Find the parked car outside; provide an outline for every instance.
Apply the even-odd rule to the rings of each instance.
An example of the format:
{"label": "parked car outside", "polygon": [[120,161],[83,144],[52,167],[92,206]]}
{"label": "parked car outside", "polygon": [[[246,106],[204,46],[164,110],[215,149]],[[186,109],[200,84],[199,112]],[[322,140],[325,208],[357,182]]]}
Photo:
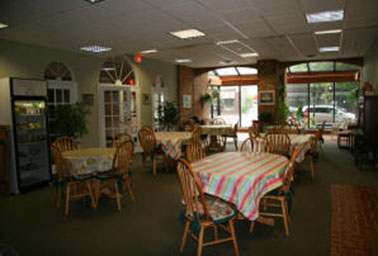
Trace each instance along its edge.
{"label": "parked car outside", "polygon": [[[308,106],[304,106],[302,110],[303,110],[305,117],[305,119],[312,118],[315,112],[315,124],[319,124],[323,122],[324,121],[329,124],[334,123],[349,122],[352,123],[356,121],[356,115],[353,113],[347,112],[343,109],[339,107],[335,107],[335,108],[331,105],[317,105],[313,106],[310,106],[310,109]],[[335,114],[335,122],[334,122],[333,118],[334,112]]]}

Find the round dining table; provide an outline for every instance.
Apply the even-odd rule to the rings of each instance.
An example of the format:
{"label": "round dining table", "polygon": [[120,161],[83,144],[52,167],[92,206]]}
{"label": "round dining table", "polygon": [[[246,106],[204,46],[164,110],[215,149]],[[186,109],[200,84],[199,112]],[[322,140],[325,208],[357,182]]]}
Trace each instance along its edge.
{"label": "round dining table", "polygon": [[76,176],[92,174],[97,172],[101,172],[108,171],[112,168],[113,160],[116,148],[84,148],[82,149],[62,152],[63,157],[71,173],[71,175]]}
{"label": "round dining table", "polygon": [[162,149],[165,154],[173,159],[177,160],[181,157],[182,153],[182,148],[183,144],[189,140],[193,134],[190,132],[166,131],[168,132],[159,132],[155,133],[156,142],[157,146],[161,146]]}
{"label": "round dining table", "polygon": [[243,214],[246,218],[252,221],[257,219],[259,214],[259,203],[262,197],[267,193],[282,185],[283,179],[289,160],[283,156],[269,153],[257,152],[224,152],[211,155],[191,164],[193,171],[197,174],[201,181],[204,192],[235,204],[239,212]]}

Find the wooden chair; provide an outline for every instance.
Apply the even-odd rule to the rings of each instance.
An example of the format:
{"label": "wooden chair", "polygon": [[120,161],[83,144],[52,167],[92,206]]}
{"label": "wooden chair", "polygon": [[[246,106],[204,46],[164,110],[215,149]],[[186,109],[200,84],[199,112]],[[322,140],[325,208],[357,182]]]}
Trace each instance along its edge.
{"label": "wooden chair", "polygon": [[[135,202],[136,200],[135,196],[132,190],[131,183],[131,176],[130,169],[131,161],[134,151],[134,144],[132,140],[125,140],[119,144],[116,150],[113,160],[112,170],[109,172],[96,174],[96,178],[99,182],[96,188],[96,208],[98,204],[98,200],[102,194],[107,195],[116,199],[117,208],[120,212],[121,208],[121,195],[120,190],[127,190],[130,196],[131,200]],[[120,188],[119,184],[122,184],[122,188]]]}
{"label": "wooden chair", "polygon": [[191,137],[192,141],[197,142],[201,142],[202,129],[201,128],[199,125],[194,125],[194,126]]}
{"label": "wooden chair", "polygon": [[[234,221],[237,211],[229,204],[219,199],[215,200],[215,199],[206,198],[197,175],[193,171],[189,163],[182,159],[179,159],[177,166],[177,172],[183,192],[183,197],[186,209],[185,214],[186,223],[181,245],[180,252],[183,253],[188,235],[191,235],[194,240],[198,242],[197,256],[201,256],[203,247],[208,246],[215,245],[220,243],[232,241],[234,246],[235,254],[239,256],[239,251],[235,234]],[[204,242],[205,229],[213,228],[214,232],[214,240],[209,242]],[[231,235],[225,238],[220,238],[218,232],[218,227]]]}
{"label": "wooden chair", "polygon": [[290,156],[290,147],[291,143],[290,138],[287,133],[281,132],[269,132],[265,135],[265,139],[269,142],[271,146],[271,149],[270,153],[278,154],[286,156]]}
{"label": "wooden chair", "polygon": [[67,216],[69,212],[69,202],[72,200],[83,199],[90,196],[92,206],[95,206],[95,201],[92,188],[91,183],[92,176],[73,177],[70,172],[62,155],[62,151],[55,145],[51,145],[51,151],[54,162],[56,167],[57,175],[57,194],[56,203],[57,207],[60,207],[62,197],[64,197],[65,202],[65,206],[64,215]]}
{"label": "wooden chair", "polygon": [[153,172],[153,176],[157,174],[157,160],[162,157],[162,162],[165,166],[166,171],[168,171],[168,165],[166,156],[164,152],[162,152],[161,148],[157,148],[155,135],[152,129],[144,127],[142,127],[138,132],[138,138],[141,146],[143,150],[143,160],[142,164],[144,169],[146,168],[146,165],[149,161],[152,165]]}
{"label": "wooden chair", "polygon": [[306,158],[305,160],[307,161],[309,169],[311,173],[311,178],[314,179],[315,175],[314,163],[314,159],[318,157],[318,145],[320,138],[320,133],[321,133],[320,129],[318,129],[312,141],[311,148],[306,154],[305,156]]}
{"label": "wooden chair", "polygon": [[234,126],[232,134],[224,134],[223,136],[225,137],[224,142],[224,150],[225,150],[227,142],[227,138],[232,138],[234,142],[235,150],[238,151],[237,136],[238,127],[238,123],[237,122]]}
{"label": "wooden chair", "polygon": [[270,142],[267,141],[264,137],[256,136],[255,137],[249,138],[248,138],[245,140],[243,142],[241,146],[241,152],[271,152],[271,147]]}
{"label": "wooden chair", "polygon": [[[289,227],[290,221],[289,212],[288,197],[291,201],[291,193],[290,189],[291,183],[293,179],[294,171],[295,160],[297,157],[299,152],[296,149],[290,159],[288,166],[286,168],[282,186],[274,190],[263,196],[262,200],[260,202],[260,208],[262,208],[259,213],[260,216],[275,217],[279,217],[283,218],[285,229],[285,235],[288,237],[290,234]],[[274,211],[274,207],[275,209],[279,208],[281,212]],[[251,225],[251,229],[253,228],[252,221]],[[270,208],[272,211],[269,211]]]}
{"label": "wooden chair", "polygon": [[58,137],[52,144],[56,147],[62,152],[74,150],[77,150],[78,148],[77,144],[76,143],[72,137],[62,136],[64,137]]}
{"label": "wooden chair", "polygon": [[188,161],[189,162],[191,163],[199,160],[207,156],[205,150],[200,142],[191,140],[186,146],[186,157]]}
{"label": "wooden chair", "polygon": [[131,135],[130,135],[126,132],[122,133],[115,134],[112,140],[112,147],[117,148],[122,142],[127,141],[133,141],[133,139]]}

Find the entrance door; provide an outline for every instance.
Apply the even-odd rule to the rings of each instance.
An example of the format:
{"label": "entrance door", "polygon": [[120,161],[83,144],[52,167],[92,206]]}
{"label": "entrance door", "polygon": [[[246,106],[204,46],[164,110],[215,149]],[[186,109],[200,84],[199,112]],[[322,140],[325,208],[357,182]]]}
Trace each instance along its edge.
{"label": "entrance door", "polygon": [[241,127],[250,127],[252,124],[252,120],[258,120],[258,90],[257,85],[249,86],[251,85],[247,86],[241,86]]}

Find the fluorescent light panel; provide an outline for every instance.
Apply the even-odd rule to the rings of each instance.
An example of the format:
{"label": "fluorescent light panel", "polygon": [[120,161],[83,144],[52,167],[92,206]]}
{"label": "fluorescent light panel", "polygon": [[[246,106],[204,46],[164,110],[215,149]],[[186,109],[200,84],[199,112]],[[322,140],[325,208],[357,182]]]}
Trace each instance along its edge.
{"label": "fluorescent light panel", "polygon": [[245,58],[252,57],[256,57],[260,55],[257,53],[249,52],[251,53],[244,53],[240,54],[240,56]]}
{"label": "fluorescent light panel", "polygon": [[91,4],[96,4],[105,0],[83,0]]}
{"label": "fluorescent light panel", "polygon": [[306,18],[308,23],[314,23],[327,22],[338,21],[343,20],[344,16],[344,10],[334,10],[332,11],[327,11],[323,12],[313,13],[306,14]]}
{"label": "fluorescent light panel", "polygon": [[90,45],[88,46],[84,46],[80,48],[80,50],[92,52],[97,53],[104,52],[112,50],[112,48],[103,46],[95,45]]}
{"label": "fluorescent light panel", "polygon": [[176,59],[175,62],[178,63],[190,63],[193,61],[190,59]]}
{"label": "fluorescent light panel", "polygon": [[240,41],[236,39],[232,39],[234,40],[230,40],[220,41],[216,42],[216,45],[225,45],[235,43],[239,43]]}
{"label": "fluorescent light panel", "polygon": [[170,34],[179,38],[182,39],[196,38],[197,37],[205,36],[205,33],[202,32],[196,29],[188,29],[186,30],[177,31],[173,32],[170,32]]}
{"label": "fluorescent light panel", "polygon": [[340,50],[340,47],[338,46],[333,46],[329,47],[323,47],[319,48],[319,52],[336,52]]}
{"label": "fluorescent light panel", "polygon": [[10,26],[4,23],[0,23],[0,29],[6,28]]}
{"label": "fluorescent light panel", "polygon": [[334,34],[341,33],[342,31],[342,29],[333,29],[335,30],[331,30],[315,31],[314,34],[317,35],[321,35],[330,34]]}
{"label": "fluorescent light panel", "polygon": [[147,54],[156,53],[157,51],[157,49],[147,49],[149,50],[144,50],[139,53],[143,54]]}

